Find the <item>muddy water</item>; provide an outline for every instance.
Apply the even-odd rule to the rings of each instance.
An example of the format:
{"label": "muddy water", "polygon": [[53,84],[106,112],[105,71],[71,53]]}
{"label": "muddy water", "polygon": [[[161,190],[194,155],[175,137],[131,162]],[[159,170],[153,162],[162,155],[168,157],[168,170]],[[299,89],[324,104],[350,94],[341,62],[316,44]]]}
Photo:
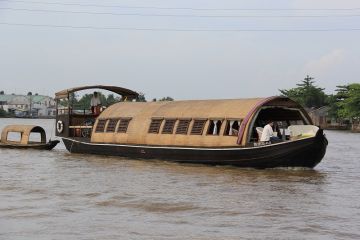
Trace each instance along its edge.
{"label": "muddy water", "polygon": [[[360,134],[331,131],[326,131],[330,143],[325,159],[313,170],[294,169],[258,170],[178,164],[159,161],[141,161],[109,157],[69,154],[62,144],[52,151],[0,150],[0,239],[37,239],[218,239],[360,239]],[[9,123],[34,123],[45,127],[49,135],[53,131],[53,120],[36,120],[0,119],[0,128]]]}

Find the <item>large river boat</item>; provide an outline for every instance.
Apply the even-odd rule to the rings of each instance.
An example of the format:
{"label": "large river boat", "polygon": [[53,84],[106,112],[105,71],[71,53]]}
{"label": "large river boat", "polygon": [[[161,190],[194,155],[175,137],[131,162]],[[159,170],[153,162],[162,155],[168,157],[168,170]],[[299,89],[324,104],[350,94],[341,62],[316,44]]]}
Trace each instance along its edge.
{"label": "large river boat", "polygon": [[[67,150],[72,153],[94,154],[125,157],[131,159],[155,159],[187,163],[193,163],[217,165],[231,165],[240,167],[263,168],[286,167],[304,167],[313,168],[322,160],[325,154],[328,142],[322,129],[312,124],[312,120],[304,109],[296,102],[286,97],[251,98],[247,99],[170,101],[156,102],[137,102],[138,93],[128,89],[118,87],[97,85],[67,89],[56,93],[57,106],[56,127],[56,135],[62,138]],[[87,109],[75,108],[72,100],[75,92],[94,88],[111,91],[122,96],[121,100],[95,115]],[[282,141],[277,143],[259,142],[262,128],[269,120],[279,123],[282,134]]]}

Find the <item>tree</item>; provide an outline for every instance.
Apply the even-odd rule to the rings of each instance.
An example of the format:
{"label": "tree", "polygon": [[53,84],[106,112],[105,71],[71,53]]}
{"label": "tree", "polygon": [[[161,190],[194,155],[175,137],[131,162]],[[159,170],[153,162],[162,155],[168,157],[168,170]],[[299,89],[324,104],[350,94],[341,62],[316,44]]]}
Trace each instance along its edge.
{"label": "tree", "polygon": [[0,91],[0,95],[4,95],[6,93],[3,91],[4,90]]}
{"label": "tree", "polygon": [[160,101],[173,101],[175,100],[171,97],[167,96],[168,97],[164,97],[160,99],[158,100]]}
{"label": "tree", "polygon": [[0,117],[6,117],[8,115],[6,111],[0,108]]}
{"label": "tree", "polygon": [[356,83],[355,83],[344,86],[337,86],[337,98],[338,114],[340,117],[353,119],[351,120],[356,121],[360,120],[360,84]]}
{"label": "tree", "polygon": [[290,98],[299,103],[303,106],[309,108],[313,108],[313,107],[317,108],[323,106],[327,104],[327,96],[324,92],[324,88],[320,88],[314,85],[315,81],[313,81],[314,78],[307,76],[301,83],[295,85],[298,87],[287,90],[278,90],[282,93],[281,94]]}
{"label": "tree", "polygon": [[136,102],[146,102],[145,94],[143,93],[139,93],[138,98],[137,96]]}
{"label": "tree", "polygon": [[115,98],[113,94],[109,94],[106,99],[106,106],[109,106],[119,101],[118,100],[118,99]]}
{"label": "tree", "polygon": [[32,94],[32,92],[28,92],[27,95],[27,96],[31,96]]}

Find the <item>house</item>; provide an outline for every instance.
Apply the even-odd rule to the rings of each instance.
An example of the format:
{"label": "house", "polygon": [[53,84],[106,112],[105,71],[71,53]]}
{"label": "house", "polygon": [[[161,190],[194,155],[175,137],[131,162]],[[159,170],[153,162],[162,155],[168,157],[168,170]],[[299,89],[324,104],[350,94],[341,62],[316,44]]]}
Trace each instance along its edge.
{"label": "house", "polygon": [[348,120],[330,117],[328,113],[331,107],[325,106],[319,108],[315,109],[307,109],[308,113],[312,120],[314,124],[314,125],[318,126],[323,129],[334,130],[345,130],[350,129],[350,123]]}
{"label": "house", "polygon": [[0,97],[0,108],[12,114],[17,117],[53,117],[56,115],[55,106],[56,104],[54,99],[48,96],[38,95],[28,95],[2,94]]}

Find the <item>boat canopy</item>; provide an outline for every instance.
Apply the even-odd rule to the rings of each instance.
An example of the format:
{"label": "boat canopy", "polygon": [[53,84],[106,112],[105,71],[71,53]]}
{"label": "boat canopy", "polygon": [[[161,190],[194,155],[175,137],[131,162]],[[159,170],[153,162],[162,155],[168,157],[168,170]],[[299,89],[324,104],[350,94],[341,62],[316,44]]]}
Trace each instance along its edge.
{"label": "boat canopy", "polygon": [[[117,103],[109,107],[101,113],[96,124],[96,129],[93,129],[91,142],[114,143],[156,145],[202,146],[218,146],[222,147],[229,146],[245,145],[250,141],[254,124],[258,118],[266,121],[271,119],[275,120],[279,117],[290,120],[303,119],[305,124],[311,124],[311,119],[303,108],[296,102],[286,97],[275,96],[267,98],[234,99],[224,100],[200,100],[157,102],[134,102],[130,103],[124,102]],[[213,123],[226,122],[241,122],[236,142],[233,137],[221,133],[217,138],[207,134],[203,136],[199,135],[175,134],[161,134],[160,138],[158,134],[148,134],[151,124],[156,119],[169,119],[187,120],[209,120]],[[99,130],[98,126],[104,125],[112,119],[131,119],[131,123],[128,127],[127,134],[115,134],[110,132]],[[223,132],[226,127],[223,123]],[[204,127],[208,128],[209,124]]]}
{"label": "boat canopy", "polygon": [[108,118],[129,117],[133,118],[138,117],[143,118],[143,120],[148,120],[154,118],[208,118],[213,119],[236,118],[244,118],[253,107],[263,100],[262,98],[253,98],[249,99],[241,99],[219,100],[197,100],[175,101],[146,102],[126,103],[118,103],[111,106],[102,113],[98,118]]}
{"label": "boat canopy", "polygon": [[17,142],[18,144],[25,145],[29,143],[30,135],[32,133],[40,133],[41,137],[41,143],[46,143],[46,135],[45,131],[42,127],[34,125],[8,125],[2,130],[1,137],[1,143],[5,144],[9,143],[13,143],[14,142],[8,140],[8,134],[11,133],[20,133],[21,137],[20,142]]}
{"label": "boat canopy", "polygon": [[93,86],[83,86],[72,88],[67,89],[60,91],[55,94],[55,99],[61,99],[66,98],[68,97],[70,93],[72,93],[83,90],[92,89],[102,89],[110,91],[120,95],[125,99],[131,100],[137,98],[139,94],[136,92],[129,89],[124,88],[115,86],[95,85],[91,85]]}

